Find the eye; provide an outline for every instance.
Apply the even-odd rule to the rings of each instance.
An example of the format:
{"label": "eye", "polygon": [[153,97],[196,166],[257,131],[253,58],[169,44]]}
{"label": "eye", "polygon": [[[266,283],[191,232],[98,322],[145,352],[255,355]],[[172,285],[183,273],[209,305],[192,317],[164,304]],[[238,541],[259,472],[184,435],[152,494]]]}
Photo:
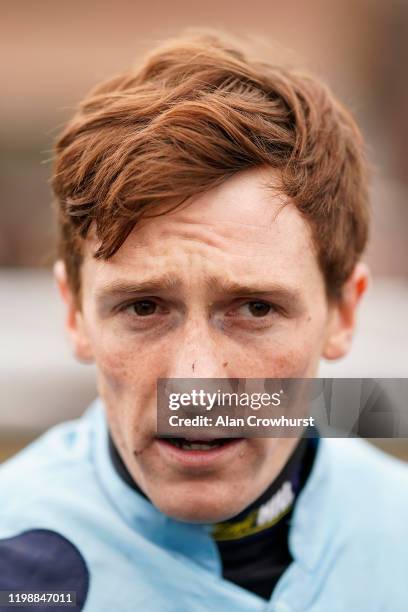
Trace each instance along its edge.
{"label": "eye", "polygon": [[127,307],[130,311],[140,317],[144,317],[155,314],[157,310],[158,306],[154,301],[145,299],[134,302]]}
{"label": "eye", "polygon": [[244,305],[243,307],[248,309],[249,313],[254,317],[259,318],[267,316],[271,312],[272,308],[271,304],[265,302],[257,301],[251,301]]}

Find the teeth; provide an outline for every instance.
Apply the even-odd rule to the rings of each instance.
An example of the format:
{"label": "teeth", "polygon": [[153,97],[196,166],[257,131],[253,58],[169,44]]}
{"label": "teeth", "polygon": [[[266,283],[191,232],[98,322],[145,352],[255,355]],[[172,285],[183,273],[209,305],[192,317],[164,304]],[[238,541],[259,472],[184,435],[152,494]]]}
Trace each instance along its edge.
{"label": "teeth", "polygon": [[185,450],[209,450],[213,448],[215,447],[213,446],[220,446],[217,443],[213,444],[185,442],[183,441],[181,445],[181,448]]}
{"label": "teeth", "polygon": [[214,440],[208,443],[202,442],[195,442],[182,439],[178,438],[171,438],[167,440],[170,442],[170,443],[178,448],[185,450],[197,450],[207,451],[220,446],[223,444],[223,440]]}

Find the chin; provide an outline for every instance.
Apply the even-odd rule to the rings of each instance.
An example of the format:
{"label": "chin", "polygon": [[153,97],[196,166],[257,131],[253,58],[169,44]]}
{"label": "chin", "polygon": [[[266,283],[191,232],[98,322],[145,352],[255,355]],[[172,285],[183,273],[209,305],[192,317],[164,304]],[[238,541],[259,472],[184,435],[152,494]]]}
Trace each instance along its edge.
{"label": "chin", "polygon": [[241,512],[245,507],[251,503],[251,500],[238,502],[234,494],[229,495],[225,492],[221,493],[215,489],[212,493],[206,486],[204,491],[200,484],[198,483],[189,487],[189,491],[182,493],[175,493],[174,491],[168,496],[162,494],[157,496],[151,495],[150,498],[156,508],[166,515],[176,520],[192,523],[215,523],[227,520]]}
{"label": "chin", "polygon": [[215,507],[211,504],[204,506],[196,504],[183,505],[181,502],[179,505],[155,506],[162,512],[173,519],[184,522],[201,524],[216,523],[224,521],[238,513],[238,511],[226,510],[225,508]]}

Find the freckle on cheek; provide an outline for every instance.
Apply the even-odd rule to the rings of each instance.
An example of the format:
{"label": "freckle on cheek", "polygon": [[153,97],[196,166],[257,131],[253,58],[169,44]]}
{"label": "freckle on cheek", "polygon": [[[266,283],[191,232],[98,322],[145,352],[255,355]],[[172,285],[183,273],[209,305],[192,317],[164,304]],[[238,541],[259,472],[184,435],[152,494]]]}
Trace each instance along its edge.
{"label": "freckle on cheek", "polygon": [[274,363],[274,377],[289,377],[292,369],[292,364],[288,363],[288,361],[284,359],[278,358]]}
{"label": "freckle on cheek", "polygon": [[119,393],[127,386],[128,386],[132,376],[132,372],[128,367],[124,366],[120,359],[115,358],[115,360],[107,359],[97,362],[97,366],[102,376],[104,386],[109,389],[110,392]]}
{"label": "freckle on cheek", "polygon": [[288,377],[297,376],[301,377],[307,364],[305,362],[305,355],[300,351],[291,350],[282,355],[277,355],[271,358],[271,370],[272,372],[271,377]]}

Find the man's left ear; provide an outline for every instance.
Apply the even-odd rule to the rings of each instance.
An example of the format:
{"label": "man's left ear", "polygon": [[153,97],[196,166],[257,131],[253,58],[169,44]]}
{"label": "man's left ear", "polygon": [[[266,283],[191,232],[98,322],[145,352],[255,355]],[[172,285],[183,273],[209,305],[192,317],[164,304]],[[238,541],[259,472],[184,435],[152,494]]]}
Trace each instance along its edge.
{"label": "man's left ear", "polygon": [[369,271],[367,265],[359,261],[356,265],[351,275],[343,286],[341,297],[329,306],[329,319],[326,339],[322,355],[322,357],[331,360],[337,359],[347,354],[350,348],[356,323],[357,308],[362,297],[366,292],[369,282]]}

